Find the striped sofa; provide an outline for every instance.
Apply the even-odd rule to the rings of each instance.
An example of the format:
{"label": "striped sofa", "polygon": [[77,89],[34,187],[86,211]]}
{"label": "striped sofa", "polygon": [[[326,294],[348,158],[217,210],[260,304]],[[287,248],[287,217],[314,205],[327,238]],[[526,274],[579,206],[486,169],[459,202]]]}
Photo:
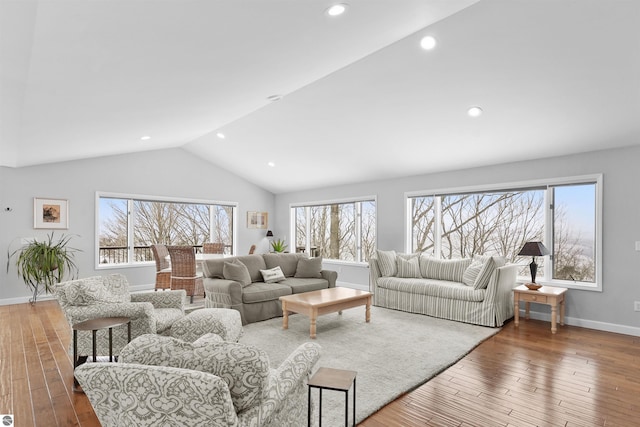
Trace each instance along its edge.
{"label": "striped sofa", "polygon": [[506,264],[504,258],[476,255],[472,258],[447,260],[434,258],[423,254],[397,254],[393,251],[379,251],[369,260],[370,274],[370,289],[374,296],[374,305],[382,307],[491,327],[499,327],[508,319],[512,317],[514,309],[512,292],[520,266],[515,264]]}

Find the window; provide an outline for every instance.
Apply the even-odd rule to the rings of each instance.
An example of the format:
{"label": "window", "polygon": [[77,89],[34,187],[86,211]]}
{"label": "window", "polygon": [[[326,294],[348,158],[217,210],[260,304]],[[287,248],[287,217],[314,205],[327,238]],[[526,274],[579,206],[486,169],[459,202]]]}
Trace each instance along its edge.
{"label": "window", "polygon": [[227,203],[223,204],[214,202],[150,198],[103,194],[98,193],[97,198],[97,263],[101,266],[119,266],[153,261],[150,245],[157,243],[172,245],[192,245],[199,251],[203,242],[221,242],[225,244],[225,253],[233,254],[234,250],[234,222],[236,205]]}
{"label": "window", "polygon": [[486,189],[460,189],[436,191],[431,194],[408,194],[408,239],[410,252],[425,252],[441,258],[461,258],[481,254],[505,256],[509,262],[523,264],[522,276],[528,276],[526,265],[532,260],[516,255],[526,241],[542,241],[552,254],[548,257],[539,257],[536,261],[539,265],[539,279],[543,282],[554,282],[561,285],[600,289],[600,209],[601,175],[535,182],[512,184]]}
{"label": "window", "polygon": [[296,252],[306,252],[313,256],[322,256],[322,258],[355,262],[367,262],[374,252],[376,245],[376,200],[366,199],[362,200],[330,203],[324,204],[313,204],[297,206],[291,208],[292,225]]}

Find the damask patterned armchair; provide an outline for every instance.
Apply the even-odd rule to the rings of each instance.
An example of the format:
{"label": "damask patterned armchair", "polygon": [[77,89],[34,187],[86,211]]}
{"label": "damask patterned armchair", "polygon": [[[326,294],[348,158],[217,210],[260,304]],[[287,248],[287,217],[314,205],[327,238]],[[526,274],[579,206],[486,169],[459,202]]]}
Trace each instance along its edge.
{"label": "damask patterned armchair", "polygon": [[[130,317],[131,323],[132,339],[143,334],[168,334],[172,323],[184,316],[184,305],[186,301],[186,292],[182,290],[154,292],[129,293],[127,278],[119,273],[106,276],[96,276],[59,283],[55,287],[55,294],[70,326],[86,320],[105,317]],[[91,331],[78,331],[78,356],[84,358],[92,354],[92,340]],[[127,342],[127,326],[113,328],[113,354],[118,355]],[[96,338],[97,355],[109,355],[108,330],[98,330]],[[73,352],[73,342],[70,342],[69,353]]]}
{"label": "damask patterned armchair", "polygon": [[286,426],[302,426],[307,424],[307,379],[320,356],[320,346],[315,343],[306,343],[297,348],[278,368],[271,369],[265,352],[253,346],[223,341],[217,334],[207,334],[190,344],[174,338],[152,335],[145,335],[134,340],[123,349],[118,363],[88,363],[76,368],[76,376],[92,405],[100,422],[103,427],[172,425],[179,426],[279,427]]}

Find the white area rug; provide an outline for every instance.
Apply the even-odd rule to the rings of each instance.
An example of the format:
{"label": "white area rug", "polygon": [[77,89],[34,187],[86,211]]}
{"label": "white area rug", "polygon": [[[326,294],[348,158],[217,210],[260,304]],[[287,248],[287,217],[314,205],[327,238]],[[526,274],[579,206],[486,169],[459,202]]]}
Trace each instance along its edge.
{"label": "white area rug", "polygon": [[[371,322],[366,324],[364,306],[343,311],[343,315],[331,314],[318,317],[316,342],[322,347],[320,360],[316,367],[327,367],[357,371],[356,383],[357,387],[356,418],[359,423],[373,413],[402,394],[419,386],[460,359],[481,342],[498,332],[500,329],[466,324],[376,307],[371,307]],[[282,330],[282,317],[247,325],[239,342],[254,345],[265,350],[270,357],[272,367],[277,367],[298,345],[311,340],[309,336],[309,320],[306,316],[296,314],[289,316],[289,330]],[[344,425],[344,393],[324,390],[322,411],[323,425],[332,426]],[[352,395],[349,391],[349,424],[352,424]],[[318,389],[312,389],[312,395],[317,407]],[[317,424],[317,412],[313,417]]]}

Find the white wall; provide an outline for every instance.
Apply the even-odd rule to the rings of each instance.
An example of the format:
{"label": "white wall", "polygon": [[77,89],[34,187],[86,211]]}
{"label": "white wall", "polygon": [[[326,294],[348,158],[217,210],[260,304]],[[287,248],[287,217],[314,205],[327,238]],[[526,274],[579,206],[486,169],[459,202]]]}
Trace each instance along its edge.
{"label": "white wall", "polygon": [[[17,276],[14,265],[6,271],[7,248],[19,246],[20,238],[45,236],[51,230],[33,230],[33,197],[69,199],[69,230],[55,231],[58,236],[61,232],[78,235],[72,241],[72,245],[82,250],[77,259],[81,277],[116,272],[125,274],[133,286],[155,283],[155,266],[96,270],[94,264],[95,226],[95,191],[237,202],[237,254],[246,254],[252,244],[260,242],[266,234],[265,230],[246,229],[246,211],[267,211],[270,219],[274,216],[274,195],[234,175],[210,164],[181,149],[169,149],[148,152],[73,161],[32,167],[14,168],[0,167],[0,299],[0,304],[25,302],[29,294],[25,285]],[[7,212],[5,207],[10,207],[13,211]]]}
{"label": "white wall", "polygon": [[[430,174],[400,179],[373,182],[276,195],[276,229],[282,233],[288,233],[289,209],[290,204],[312,201],[339,199],[372,195],[377,196],[378,248],[388,250],[405,251],[405,205],[404,194],[411,191],[492,184],[568,176],[603,173],[604,189],[603,236],[603,292],[586,291],[570,289],[567,298],[567,311],[568,323],[599,329],[640,335],[640,312],[633,312],[633,301],[640,301],[640,252],[635,251],[634,242],[640,239],[640,191],[636,188],[640,182],[640,169],[637,164],[640,159],[640,147],[602,151],[591,153],[448,172]],[[362,285],[368,284],[368,270],[360,267],[350,267],[342,265],[338,281],[346,276]],[[549,311],[547,306],[533,305],[534,317],[547,318]]]}

